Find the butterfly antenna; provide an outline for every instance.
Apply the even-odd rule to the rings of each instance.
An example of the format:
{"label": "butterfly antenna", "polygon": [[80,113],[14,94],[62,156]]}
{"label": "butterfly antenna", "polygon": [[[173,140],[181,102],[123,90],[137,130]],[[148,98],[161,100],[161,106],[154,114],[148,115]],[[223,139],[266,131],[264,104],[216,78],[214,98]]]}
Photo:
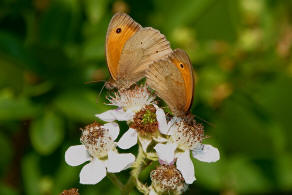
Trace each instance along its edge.
{"label": "butterfly antenna", "polygon": [[100,91],[99,92],[98,96],[99,98],[106,84],[106,80],[100,80],[98,81],[88,81],[84,83],[86,84],[90,84],[95,83],[104,82],[104,83]]}
{"label": "butterfly antenna", "polygon": [[99,98],[102,92],[105,87],[106,83],[104,83],[98,95]]}
{"label": "butterfly antenna", "polygon": [[106,80],[100,80],[96,81],[92,80],[94,81],[87,81],[83,83],[85,84],[89,84],[102,82],[106,82]]}

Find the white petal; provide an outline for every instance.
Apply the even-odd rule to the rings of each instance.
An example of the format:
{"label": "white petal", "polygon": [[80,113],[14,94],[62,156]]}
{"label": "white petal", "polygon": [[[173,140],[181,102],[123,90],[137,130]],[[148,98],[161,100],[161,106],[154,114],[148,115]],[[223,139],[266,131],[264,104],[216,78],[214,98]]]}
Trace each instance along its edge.
{"label": "white petal", "polygon": [[136,130],[132,128],[129,128],[127,132],[125,132],[118,142],[117,145],[122,149],[128,149],[135,145],[136,143],[137,145],[137,139],[138,135]]}
{"label": "white petal", "polygon": [[138,137],[141,144],[144,152],[146,152],[148,147],[152,140],[150,139],[145,138],[141,137]]}
{"label": "white petal", "polygon": [[168,130],[167,135],[171,135],[176,131],[177,125],[175,123],[180,120],[178,119],[180,118],[174,117],[168,122]]}
{"label": "white petal", "polygon": [[167,142],[169,140],[163,137],[159,136],[157,137],[153,137],[153,141],[154,140],[159,143]]}
{"label": "white petal", "polygon": [[219,160],[220,159],[220,155],[218,149],[210,145],[203,144],[202,147],[203,148],[193,150],[192,153],[193,157],[201,161],[206,162],[215,162]]}
{"label": "white petal", "polygon": [[91,159],[84,145],[75,145],[77,146],[73,146],[69,147],[65,153],[65,160],[68,165],[73,166],[77,166]]}
{"label": "white petal", "polygon": [[105,112],[100,114],[96,114],[96,118],[97,117],[104,121],[108,122],[112,122],[116,120],[121,121],[127,121],[132,119],[133,115],[133,113],[129,112],[124,112],[121,108],[117,108],[119,109],[109,110]]}
{"label": "white petal", "polygon": [[165,134],[169,133],[168,132],[168,127],[165,114],[163,110],[164,109],[162,109],[155,105],[156,111],[156,116],[158,124],[158,126],[160,133]]}
{"label": "white petal", "polygon": [[123,110],[124,114],[121,115],[120,120],[121,121],[127,121],[132,120],[134,115],[135,115],[135,112],[129,110],[125,112]]}
{"label": "white petal", "polygon": [[128,168],[132,165],[135,160],[135,156],[133,154],[129,153],[125,153],[121,154],[111,151],[108,154],[107,168],[108,172],[115,173],[119,172]]}
{"label": "white petal", "polygon": [[157,195],[157,194],[153,187],[151,185],[149,189],[151,189],[149,191],[149,195]]}
{"label": "white petal", "polygon": [[118,111],[114,110],[109,110],[107,111],[100,114],[98,114],[94,115],[102,120],[107,122],[111,122],[116,120],[115,114],[114,113]]}
{"label": "white petal", "polygon": [[194,175],[195,173],[193,164],[191,158],[190,160],[190,155],[189,150],[188,150],[183,153],[179,155],[178,156],[176,164],[177,169],[180,171],[184,179],[187,184],[191,184],[196,180]]}
{"label": "white petal", "polygon": [[155,149],[160,160],[161,160],[169,164],[172,163],[175,157],[175,151],[177,146],[176,144],[172,144],[168,143],[169,144],[158,144],[153,148]]}
{"label": "white petal", "polygon": [[95,158],[94,160],[83,167],[80,173],[80,183],[83,184],[96,184],[103,179],[106,175],[106,168],[104,162],[100,161],[99,159]]}
{"label": "white petal", "polygon": [[111,136],[114,141],[117,137],[118,137],[120,129],[119,130],[119,125],[117,123],[113,122],[109,123],[107,123],[103,125],[103,128],[108,129]]}

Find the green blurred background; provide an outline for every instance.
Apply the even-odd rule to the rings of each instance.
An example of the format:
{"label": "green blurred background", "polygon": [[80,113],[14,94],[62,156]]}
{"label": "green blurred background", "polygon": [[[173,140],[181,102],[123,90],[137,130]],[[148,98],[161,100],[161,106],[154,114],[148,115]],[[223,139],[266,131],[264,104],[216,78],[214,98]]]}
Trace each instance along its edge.
{"label": "green blurred background", "polygon": [[[106,91],[98,94],[109,75],[105,60],[104,49],[105,35],[109,21],[115,11],[125,11],[143,26],[151,26],[160,30],[167,37],[173,48],[181,47],[187,51],[192,61],[196,76],[196,89],[192,111],[206,127],[206,134],[211,137],[206,141],[219,148],[221,155],[220,161],[212,164],[202,163],[194,159],[197,180],[185,194],[220,194],[225,195],[248,194],[292,194],[292,130],[291,126],[292,94],[292,0],[187,0],[183,1],[165,0],[138,1],[134,0],[117,1],[106,0],[3,0],[0,3],[0,182],[0,194],[15,194],[44,195],[57,194],[67,188],[78,187],[81,195],[98,194],[120,194],[107,178],[95,186],[85,186],[78,184],[80,167],[70,167],[64,163],[64,152],[71,145],[79,144],[80,133],[79,128],[95,120],[94,114],[102,112],[110,108],[104,104]],[[127,179],[128,171],[118,174],[123,180]]]}

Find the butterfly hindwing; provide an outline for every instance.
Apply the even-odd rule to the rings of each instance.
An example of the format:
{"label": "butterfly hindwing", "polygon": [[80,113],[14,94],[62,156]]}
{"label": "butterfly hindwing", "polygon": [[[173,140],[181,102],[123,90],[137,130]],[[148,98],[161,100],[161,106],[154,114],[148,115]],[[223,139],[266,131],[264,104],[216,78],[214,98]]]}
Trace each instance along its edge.
{"label": "butterfly hindwing", "polygon": [[123,49],[119,64],[120,70],[118,79],[119,78],[128,80],[129,84],[133,84],[145,76],[145,71],[149,66],[151,64],[155,61],[164,58],[172,52],[170,45],[165,36],[155,29],[148,27],[140,30],[126,42],[125,46]]}
{"label": "butterfly hindwing", "polygon": [[173,113],[177,116],[181,116],[186,114],[189,110],[191,106],[192,102],[193,94],[193,82],[192,67],[189,59],[187,55],[184,51],[180,49],[176,49],[168,58],[157,61],[152,64],[149,68],[146,73],[147,83],[151,88],[155,90],[158,96],[165,101],[170,108]]}

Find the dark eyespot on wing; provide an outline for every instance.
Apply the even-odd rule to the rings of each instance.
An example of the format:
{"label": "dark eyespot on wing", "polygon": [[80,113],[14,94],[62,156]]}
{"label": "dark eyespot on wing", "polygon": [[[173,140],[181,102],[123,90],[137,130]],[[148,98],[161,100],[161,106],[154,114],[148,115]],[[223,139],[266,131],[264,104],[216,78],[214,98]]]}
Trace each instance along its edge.
{"label": "dark eyespot on wing", "polygon": [[116,33],[120,33],[122,31],[121,28],[117,28],[116,31]]}

